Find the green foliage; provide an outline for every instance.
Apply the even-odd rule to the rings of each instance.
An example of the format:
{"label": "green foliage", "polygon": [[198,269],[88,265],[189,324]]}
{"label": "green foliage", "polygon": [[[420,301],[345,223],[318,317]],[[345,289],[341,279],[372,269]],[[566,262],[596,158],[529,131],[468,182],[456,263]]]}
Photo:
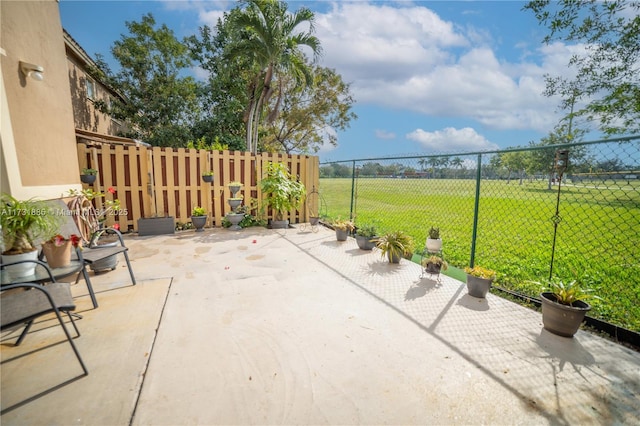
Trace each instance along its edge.
{"label": "green foliage", "polygon": [[429,264],[439,265],[440,266],[442,271],[446,271],[448,268],[448,263],[441,257],[436,255],[432,255],[422,260],[422,266],[426,268]]}
{"label": "green foliage", "polygon": [[[637,237],[640,233],[640,180],[620,181],[605,180],[580,182],[569,179],[562,185],[561,214],[553,273],[565,280],[575,277],[574,270],[583,270],[590,274],[590,284],[604,301],[593,306],[591,316],[640,332],[639,273],[640,245]],[[541,288],[532,282],[549,275],[551,247],[553,239],[553,218],[558,191],[547,191],[547,179],[527,177],[520,186],[506,180],[482,179],[475,263],[499,271],[497,279],[501,287],[537,298]],[[356,223],[375,223],[381,234],[402,226],[417,241],[424,242],[431,223],[437,223],[447,239],[443,249],[449,265],[463,268],[469,264],[474,209],[475,181],[471,179],[368,179],[356,179],[357,195],[354,211]],[[342,179],[320,179],[320,191],[329,217],[349,216],[351,207],[351,177]],[[632,154],[636,142],[624,144],[605,144]],[[604,164],[608,157],[600,145],[599,163]],[[419,253],[424,247],[417,247]]]}
{"label": "green foliage", "polygon": [[192,209],[191,217],[192,216],[204,216],[207,214],[205,209],[199,206],[197,206]]}
{"label": "green foliage", "polygon": [[573,280],[569,282],[554,277],[550,280],[547,280],[545,283],[535,282],[544,291],[552,293],[555,297],[557,302],[563,304],[572,306],[577,301],[587,302],[591,300],[601,300],[601,298],[593,294],[593,290],[587,287],[578,280]]}
{"label": "green foliage", "polygon": [[[581,117],[599,124],[601,130],[608,134],[634,134],[640,132],[640,81],[638,77],[638,64],[640,60],[640,2],[623,1],[563,0],[552,2],[548,0],[537,0],[528,2],[524,8],[533,12],[539,23],[547,27],[549,32],[543,43],[550,44],[560,41],[568,43],[588,46],[584,54],[576,54],[571,57],[567,65],[575,70],[575,77],[546,76],[546,96],[560,95],[562,99],[561,108],[569,111],[566,118]],[[585,104],[580,110],[573,112],[575,104]]]}
{"label": "green foliage", "polygon": [[197,35],[190,36],[184,41],[189,46],[193,60],[198,62],[200,67],[209,73],[208,78],[197,94],[205,112],[193,129],[193,134],[198,138],[206,136],[210,140],[218,136],[222,144],[228,145],[229,149],[242,151],[246,149],[244,118],[245,109],[248,102],[248,96],[247,89],[252,71],[251,58],[239,56],[229,60],[230,54],[226,52],[238,42],[242,32],[234,28],[235,17],[242,12],[240,8],[235,8],[223,14],[213,29],[207,26],[200,27]]}
{"label": "green foliage", "polygon": [[56,234],[62,218],[54,214],[46,202],[33,199],[25,200],[19,200],[5,193],[0,196],[0,226],[2,230],[3,248],[3,254],[20,254],[36,250],[35,244],[40,237],[46,239]]}
{"label": "green foliage", "polygon": [[83,168],[81,172],[81,174],[86,175],[96,175],[98,171],[98,170],[91,168]]}
{"label": "green foliage", "polygon": [[202,136],[195,141],[188,141],[186,147],[190,149],[194,149],[212,151],[217,151],[228,150],[229,146],[226,144],[222,144],[217,136],[216,136],[211,144],[206,144],[206,136]]}
{"label": "green foliage", "polygon": [[381,252],[381,257],[388,257],[389,259],[394,258],[406,257],[411,256],[414,245],[412,237],[403,231],[392,231],[394,232],[389,232],[379,237],[376,241],[376,246]]}
{"label": "green foliage", "polygon": [[369,224],[362,224],[364,225],[360,225],[356,226],[355,230],[355,234],[363,237],[370,238],[377,236],[376,226]]}
{"label": "green foliage", "polygon": [[214,171],[206,171],[201,174],[204,176],[214,176]]}
{"label": "green foliage", "polygon": [[347,220],[338,218],[335,219],[330,222],[334,229],[345,231],[346,231],[350,233],[355,229],[355,225],[351,220]]}
{"label": "green foliage", "polygon": [[[267,226],[267,220],[257,217],[245,212],[242,220],[237,224],[242,228],[257,226],[263,227]],[[226,228],[230,227],[232,225],[225,216],[222,220],[222,226]]]}
{"label": "green foliage", "polygon": [[130,35],[124,35],[112,45],[111,51],[122,70],[116,74],[112,74],[104,60],[98,56],[96,62],[103,73],[105,82],[115,89],[122,97],[113,99],[109,106],[104,103],[97,103],[98,108],[118,119],[125,120],[133,131],[125,136],[141,139],[153,145],[164,146],[184,146],[187,140],[192,139],[191,126],[196,122],[199,112],[196,94],[198,86],[192,77],[181,77],[181,73],[192,65],[187,47],[175,38],[174,33],[165,25],[157,26],[152,14],[146,14],[139,23],[131,21],[125,22]]}
{"label": "green foliage", "polygon": [[303,184],[295,179],[283,163],[278,163],[268,162],[264,176],[260,182],[261,191],[268,197],[266,201],[267,205],[274,210],[276,220],[282,220],[283,214],[288,211],[298,208],[304,200],[306,194],[306,190]]}
{"label": "green foliage", "polygon": [[440,229],[436,227],[431,227],[429,231],[429,238],[434,239],[439,239],[440,237]]}
{"label": "green foliage", "polygon": [[469,267],[464,268],[465,273],[480,278],[494,280],[496,277],[496,271],[479,266],[474,266],[473,268]]}
{"label": "green foliage", "polygon": [[339,131],[344,131],[348,127],[351,120],[358,117],[350,110],[355,101],[349,90],[349,85],[343,82],[341,76],[332,69],[317,66],[313,68],[314,80],[313,84],[299,88],[295,81],[292,77],[285,75],[279,76],[277,83],[284,94],[271,102],[269,106],[271,110],[281,109],[280,113],[277,118],[266,126],[264,130],[265,134],[261,141],[265,151],[293,153],[316,153],[326,142],[337,147],[337,135],[334,131],[329,133],[325,130],[329,128]]}
{"label": "green foliage", "polygon": [[248,86],[248,103],[245,110],[247,150],[256,153],[258,146],[258,130],[265,120],[272,120],[278,115],[280,100],[276,101],[268,117],[264,117],[264,111],[275,93],[279,99],[283,92],[273,82],[278,76],[285,75],[291,76],[300,86],[313,84],[312,70],[305,61],[305,57],[300,48],[304,46],[310,48],[315,57],[321,52],[319,39],[313,35],[314,27],[314,14],[310,9],[303,7],[293,13],[289,12],[286,2],[269,0],[246,0],[244,9],[238,13],[229,15],[231,28],[232,42],[225,50],[226,60],[232,62],[238,57],[250,59]]}

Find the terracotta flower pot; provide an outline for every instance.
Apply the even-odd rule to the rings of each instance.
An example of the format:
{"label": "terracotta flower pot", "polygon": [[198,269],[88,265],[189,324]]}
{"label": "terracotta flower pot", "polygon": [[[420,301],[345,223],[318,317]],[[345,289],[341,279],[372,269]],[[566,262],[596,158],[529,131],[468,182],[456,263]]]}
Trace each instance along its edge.
{"label": "terracotta flower pot", "polygon": [[71,241],[65,241],[61,246],[57,246],[51,242],[45,242],[42,246],[44,254],[48,264],[52,268],[57,268],[67,266],[70,264],[71,254],[71,248],[72,244]]}

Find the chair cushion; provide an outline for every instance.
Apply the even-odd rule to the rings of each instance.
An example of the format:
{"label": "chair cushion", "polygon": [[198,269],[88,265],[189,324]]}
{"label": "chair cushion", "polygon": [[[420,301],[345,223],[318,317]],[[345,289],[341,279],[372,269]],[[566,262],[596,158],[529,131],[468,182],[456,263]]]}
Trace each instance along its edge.
{"label": "chair cushion", "polygon": [[[2,328],[18,325],[43,315],[54,311],[49,301],[44,293],[37,289],[33,289],[23,290],[18,288],[2,292],[0,296],[0,323]],[[64,311],[74,311],[76,307],[72,298],[69,283],[51,283],[44,286],[50,294],[59,310]]]}

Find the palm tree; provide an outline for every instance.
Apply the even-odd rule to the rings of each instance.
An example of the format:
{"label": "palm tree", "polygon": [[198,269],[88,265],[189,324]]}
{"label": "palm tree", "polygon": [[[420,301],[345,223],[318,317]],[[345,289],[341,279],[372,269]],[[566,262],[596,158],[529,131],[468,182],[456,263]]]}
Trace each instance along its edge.
{"label": "palm tree", "polygon": [[431,166],[432,178],[433,180],[435,177],[435,167],[437,167],[440,163],[439,159],[436,157],[430,157],[427,161],[427,163]]}
{"label": "palm tree", "polygon": [[[229,51],[231,61],[236,56],[251,58],[254,67],[253,78],[249,85],[249,102],[245,113],[247,149],[255,154],[257,150],[258,129],[263,115],[264,107],[277,89],[272,84],[274,77],[283,74],[292,75],[298,84],[312,85],[313,81],[312,70],[299,47],[308,46],[314,54],[314,61],[321,52],[320,41],[314,34],[314,13],[309,9],[304,7],[292,14],[288,12],[286,2],[274,0],[246,0],[247,8],[235,18],[234,26],[241,35],[241,41]],[[278,99],[268,118],[273,121],[277,115],[282,94],[278,89]],[[301,33],[296,29],[306,22],[309,26],[309,30]]]}
{"label": "palm tree", "polygon": [[446,156],[439,159],[439,163],[438,165],[443,167],[443,171],[440,173],[441,177],[446,177],[447,168],[449,164],[450,160],[450,157]]}
{"label": "palm tree", "polygon": [[[463,160],[459,157],[454,157],[451,161],[451,165],[456,169],[461,167],[463,163]],[[455,171],[454,170],[454,173],[454,180],[456,177]]]}

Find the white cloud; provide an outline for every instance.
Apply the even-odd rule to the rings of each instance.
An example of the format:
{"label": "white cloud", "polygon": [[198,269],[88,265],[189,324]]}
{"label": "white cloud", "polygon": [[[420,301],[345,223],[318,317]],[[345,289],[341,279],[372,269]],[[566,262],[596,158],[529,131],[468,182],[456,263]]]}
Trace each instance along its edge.
{"label": "white cloud", "polygon": [[406,135],[406,138],[418,142],[424,146],[425,150],[439,153],[448,152],[457,152],[480,151],[499,149],[497,145],[489,141],[483,136],[479,134],[473,129],[468,127],[460,129],[448,127],[441,130],[430,132],[421,129],[417,129]]}
{"label": "white cloud", "polygon": [[215,29],[219,18],[222,18],[224,13],[226,9],[216,9],[212,10],[201,10],[199,13],[199,20],[203,25],[207,25],[213,29]]}
{"label": "white cloud", "polygon": [[210,72],[198,66],[194,67],[192,67],[191,70],[193,72],[195,79],[200,81],[204,81],[208,79],[210,75]]}
{"label": "white cloud", "polygon": [[392,132],[387,131],[385,130],[377,129],[376,128],[375,133],[376,138],[386,140],[396,139],[396,134]]}
{"label": "white cloud", "polygon": [[[416,112],[429,116],[468,119],[488,128],[501,130],[514,129],[547,132],[557,123],[559,116],[557,111],[558,99],[543,97],[545,74],[568,75],[567,63],[570,55],[584,51],[584,46],[569,46],[558,43],[532,50],[527,40],[510,40],[512,49],[520,53],[520,59],[512,55],[508,61],[496,53],[492,34],[489,29],[477,26],[461,25],[443,19],[430,9],[428,2],[370,3],[366,1],[334,2],[326,13],[316,12],[316,34],[321,41],[323,49],[322,65],[336,69],[351,88],[358,103]],[[200,21],[204,24],[214,27],[219,17],[236,3],[228,1],[205,2],[189,1],[189,6],[198,8]],[[478,12],[463,10],[463,14]]]}
{"label": "white cloud", "polygon": [[[545,73],[566,75],[568,57],[583,47],[570,47],[560,44],[545,46],[532,53],[522,50],[522,56],[538,62],[526,62],[522,59],[508,61],[498,58],[490,46],[491,35],[484,29],[471,27],[465,29],[442,19],[428,8],[428,2],[406,7],[398,7],[366,2],[335,3],[329,12],[316,14],[316,29],[324,50],[323,64],[336,69],[350,85],[358,102],[418,112],[430,116],[470,118],[491,129],[515,129],[549,131],[558,120],[556,109],[558,101],[543,96]],[[513,40],[513,48],[520,44],[519,40]]]}

